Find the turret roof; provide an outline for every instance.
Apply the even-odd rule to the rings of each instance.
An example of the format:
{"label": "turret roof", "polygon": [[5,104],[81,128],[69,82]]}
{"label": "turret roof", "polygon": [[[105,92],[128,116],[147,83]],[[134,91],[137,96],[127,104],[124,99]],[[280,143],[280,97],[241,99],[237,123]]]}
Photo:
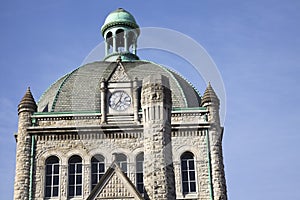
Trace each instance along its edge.
{"label": "turret roof", "polygon": [[33,111],[36,111],[37,107],[36,103],[30,90],[30,87],[28,87],[24,96],[21,100],[18,106],[18,110],[19,112],[22,108],[26,108],[33,109]]}
{"label": "turret roof", "polygon": [[201,101],[201,105],[205,104],[203,103],[213,102],[219,104],[220,100],[219,102],[219,99],[211,85],[210,82],[209,82],[207,87],[202,97]]}

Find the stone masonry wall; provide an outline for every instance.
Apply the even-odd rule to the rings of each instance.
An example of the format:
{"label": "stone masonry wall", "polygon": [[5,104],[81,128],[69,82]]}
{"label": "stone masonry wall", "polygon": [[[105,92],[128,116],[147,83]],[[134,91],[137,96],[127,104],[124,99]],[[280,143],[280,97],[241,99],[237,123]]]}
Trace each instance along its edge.
{"label": "stone masonry wall", "polygon": [[43,140],[43,137],[37,137],[36,145],[35,180],[34,184],[35,186],[35,199],[40,200],[44,199],[45,172],[45,161],[49,156],[54,155],[60,159],[60,174],[62,175],[60,181],[60,195],[59,199],[66,200],[68,191],[67,181],[68,173],[68,159],[73,155],[78,155],[82,157],[83,161],[83,195],[81,199],[87,198],[91,190],[91,179],[90,175],[91,169],[91,157],[99,153],[105,157],[105,166],[106,170],[113,162],[113,153],[123,153],[127,156],[128,164],[128,175],[132,182],[135,183],[135,158],[139,153],[143,151],[143,142],[142,138],[129,138],[115,139],[81,140],[79,136],[74,136],[65,138],[76,138],[69,140],[55,140],[56,137],[50,137],[54,140]]}
{"label": "stone masonry wall", "polygon": [[[204,132],[197,131],[195,130],[190,136],[186,136],[172,137],[173,156],[174,168],[176,188],[176,195],[177,199],[192,199],[209,200],[209,183],[208,168],[207,161],[208,163],[207,154],[206,140]],[[184,196],[182,190],[181,177],[181,173],[180,156],[185,152],[190,152],[194,154],[195,162],[196,173],[197,189],[197,193]]]}

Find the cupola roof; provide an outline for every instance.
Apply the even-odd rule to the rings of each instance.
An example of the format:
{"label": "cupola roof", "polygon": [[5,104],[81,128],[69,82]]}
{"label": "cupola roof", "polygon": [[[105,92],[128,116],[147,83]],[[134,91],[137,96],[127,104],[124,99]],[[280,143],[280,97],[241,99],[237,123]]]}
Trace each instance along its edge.
{"label": "cupola roof", "polygon": [[134,29],[138,29],[139,27],[135,19],[132,14],[122,8],[118,8],[118,9],[112,12],[107,16],[103,25],[101,29],[102,33],[103,36],[104,34],[104,32],[109,28],[115,26],[126,26],[130,27]]}

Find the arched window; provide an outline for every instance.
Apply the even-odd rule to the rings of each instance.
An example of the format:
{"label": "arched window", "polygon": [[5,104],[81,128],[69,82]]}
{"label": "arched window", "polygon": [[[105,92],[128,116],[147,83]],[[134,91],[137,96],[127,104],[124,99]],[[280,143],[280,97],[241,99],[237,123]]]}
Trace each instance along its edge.
{"label": "arched window", "polygon": [[58,197],[59,193],[59,159],[55,156],[50,156],[50,157],[46,159],[45,166],[46,166],[45,171],[45,197]]}
{"label": "arched window", "polygon": [[143,171],[144,157],[144,153],[142,152],[143,153],[139,153],[136,158],[136,183],[137,189],[142,195],[144,192],[144,188]]}
{"label": "arched window", "polygon": [[135,46],[133,45],[136,43],[136,39],[135,35],[131,30],[128,34],[128,39],[129,51],[133,53],[134,51]]}
{"label": "arched window", "polygon": [[108,32],[106,35],[106,40],[107,46],[108,50],[107,48],[108,53],[112,53],[113,49],[113,41],[112,32]]}
{"label": "arched window", "polygon": [[105,171],[105,165],[104,161],[105,161],[103,156],[99,154],[94,156],[93,156],[91,160],[91,169],[92,189],[96,186],[100,179],[103,175]]}
{"label": "arched window", "polygon": [[125,48],[124,43],[124,30],[122,29],[118,29],[116,32],[116,43],[118,52],[123,52],[124,50],[124,46]]}
{"label": "arched window", "polygon": [[196,192],[196,183],[195,166],[194,155],[190,152],[186,152],[182,154],[181,159],[181,167],[182,185],[183,192],[184,194]]}
{"label": "arched window", "polygon": [[69,190],[68,191],[69,197],[81,196],[82,194],[82,158],[79,156],[75,155],[70,158],[68,163],[69,167],[69,182],[68,180],[69,186]]}
{"label": "arched window", "polygon": [[127,173],[127,156],[125,154],[119,153],[117,154],[115,154],[115,160],[118,165],[125,174]]}

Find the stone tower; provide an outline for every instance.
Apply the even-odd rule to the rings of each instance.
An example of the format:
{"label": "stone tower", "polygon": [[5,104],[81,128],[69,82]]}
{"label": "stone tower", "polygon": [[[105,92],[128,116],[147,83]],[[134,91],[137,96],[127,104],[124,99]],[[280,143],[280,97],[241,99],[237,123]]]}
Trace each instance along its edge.
{"label": "stone tower", "polygon": [[144,78],[142,89],[142,107],[144,118],[144,178],[145,190],[148,198],[152,200],[157,199],[168,200],[175,199],[175,180],[173,166],[171,136],[171,116],[172,102],[170,86],[167,77],[160,75],[154,75]]}
{"label": "stone tower", "polygon": [[22,199],[26,200],[29,199],[29,190],[32,185],[30,185],[30,180],[32,173],[31,164],[31,149],[32,139],[28,133],[27,128],[31,126],[31,117],[33,113],[37,111],[37,106],[30,90],[30,88],[28,88],[24,96],[20,102],[18,106],[18,113],[19,117],[18,124],[18,133],[16,139],[17,143],[16,156],[16,170],[14,190],[14,199]]}
{"label": "stone tower", "polygon": [[219,199],[226,200],[227,198],[227,193],[223,161],[222,148],[223,128],[220,124],[219,111],[220,102],[217,96],[210,83],[209,83],[203,95],[201,105],[208,109],[208,120],[211,124],[211,126],[207,133],[207,139],[210,155],[210,167],[211,175],[210,180],[211,184],[211,194],[215,199]]}
{"label": "stone tower", "polygon": [[186,200],[227,200],[222,149],[223,128],[220,124],[219,111],[220,101],[209,83],[202,97],[187,80],[177,73],[163,66],[147,61],[141,60],[137,55],[137,39],[141,33],[135,18],[126,10],[119,8],[108,15],[101,29],[105,42],[105,56],[103,60],[86,64],[63,76],[47,89],[36,104],[29,88],[18,106],[19,123],[16,138],[17,144],[14,200],[76,200],[101,200],[124,199],[171,200],[175,199]]}

